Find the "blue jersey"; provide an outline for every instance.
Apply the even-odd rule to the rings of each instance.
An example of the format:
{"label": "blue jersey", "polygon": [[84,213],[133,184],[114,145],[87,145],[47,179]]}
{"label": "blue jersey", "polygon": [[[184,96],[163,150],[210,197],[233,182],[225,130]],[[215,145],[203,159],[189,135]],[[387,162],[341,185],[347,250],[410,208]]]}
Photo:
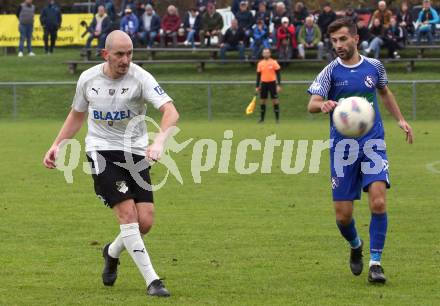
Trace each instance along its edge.
{"label": "blue jersey", "polygon": [[[358,96],[366,98],[372,105],[375,111],[375,121],[371,130],[365,135],[357,139],[361,148],[367,139],[384,139],[384,131],[377,100],[376,92],[376,88],[384,88],[388,82],[386,72],[382,63],[378,60],[361,56],[360,62],[352,66],[344,65],[339,57],[326,66],[316,78],[308,90],[308,93],[312,95],[318,95],[328,100],[338,101],[343,98],[354,96]],[[330,137],[336,143],[346,137],[340,134],[334,126],[331,114],[330,115]]]}

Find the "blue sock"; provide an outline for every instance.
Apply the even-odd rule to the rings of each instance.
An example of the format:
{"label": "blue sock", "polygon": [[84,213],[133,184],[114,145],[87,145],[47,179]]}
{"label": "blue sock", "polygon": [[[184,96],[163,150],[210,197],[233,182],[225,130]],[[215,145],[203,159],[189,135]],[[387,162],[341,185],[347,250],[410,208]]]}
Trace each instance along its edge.
{"label": "blue sock", "polygon": [[356,231],[354,218],[348,225],[344,225],[337,221],[337,225],[342,235],[349,243],[352,248],[356,248],[360,246],[361,243]]}
{"label": "blue sock", "polygon": [[384,247],[387,229],[387,213],[379,214],[372,213],[369,232],[370,232],[370,257],[372,261],[380,262],[382,253]]}

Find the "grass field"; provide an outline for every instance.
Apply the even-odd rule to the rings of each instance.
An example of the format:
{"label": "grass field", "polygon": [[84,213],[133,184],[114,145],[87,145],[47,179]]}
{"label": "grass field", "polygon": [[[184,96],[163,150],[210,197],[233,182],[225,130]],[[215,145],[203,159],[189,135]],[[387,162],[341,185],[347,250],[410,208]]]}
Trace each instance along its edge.
{"label": "grass field", "polygon": [[[263,143],[266,137],[275,133],[279,140],[295,140],[294,158],[298,140],[328,139],[328,122],[322,114],[311,117],[304,111],[307,101],[306,86],[285,86],[281,98],[282,104],[281,125],[274,124],[270,107],[267,124],[257,125],[255,116],[244,117],[243,112],[252,95],[253,86],[217,86],[213,88],[213,122],[206,121],[206,87],[165,85],[165,90],[174,98],[181,115],[179,142],[192,138],[192,143],[178,154],[171,153],[182,175],[183,185],[171,175],[164,187],[156,192],[156,224],[145,240],[156,269],[173,295],[169,300],[146,298],[142,278],[127,253],[122,254],[119,278],[113,288],[106,288],[101,284],[102,247],[118,234],[119,228],[111,212],[94,195],[92,179],[78,167],[73,174],[74,184],[67,184],[62,172],[45,170],[41,161],[62,123],[74,93],[73,86],[18,88],[18,120],[11,120],[11,88],[0,88],[0,163],[3,174],[0,178],[0,305],[341,305],[439,305],[440,215],[438,208],[440,173],[440,111],[440,96],[435,85],[418,86],[418,120],[410,121],[415,131],[415,143],[411,146],[404,143],[404,136],[395,123],[384,114],[392,187],[388,194],[389,228],[383,262],[388,281],[385,286],[372,286],[367,283],[367,272],[354,278],[348,268],[349,249],[336,228],[332,205],[327,151],[323,152],[319,173],[310,175],[306,170],[293,176],[283,173],[280,166],[282,148],[276,148],[271,173],[238,174],[235,168],[237,145],[242,139],[255,138]],[[38,54],[36,58],[0,56],[0,81],[76,81],[79,75],[70,75],[61,61],[80,57],[77,50],[59,50],[53,57]],[[160,80],[255,80],[254,67],[209,67],[205,73],[196,73],[193,66],[152,66],[150,71]],[[217,158],[213,169],[201,173],[201,184],[194,182],[191,165],[194,145],[198,140],[208,138],[217,142]],[[436,64],[417,64],[414,74],[404,73],[404,66],[389,66],[389,79],[440,79]],[[218,173],[219,156],[224,130],[234,131],[229,173]],[[291,67],[283,73],[283,80],[311,80],[323,67],[312,65],[304,67]],[[355,217],[361,237],[368,242],[369,211],[365,197],[356,204]],[[408,86],[392,85],[404,113],[409,119],[411,112],[411,90]],[[152,170],[153,181],[161,180],[165,169],[158,164]],[[248,152],[248,162],[262,162],[262,151]],[[82,143],[86,131],[84,127],[76,138]],[[305,170],[309,167],[311,146],[308,147]]]}

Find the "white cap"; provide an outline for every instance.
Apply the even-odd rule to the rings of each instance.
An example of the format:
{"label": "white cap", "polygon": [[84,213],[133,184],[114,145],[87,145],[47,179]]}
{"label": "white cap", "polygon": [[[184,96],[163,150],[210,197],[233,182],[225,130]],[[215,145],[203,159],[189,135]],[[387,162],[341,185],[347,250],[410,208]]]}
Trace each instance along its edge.
{"label": "white cap", "polygon": [[282,17],[281,22],[282,23],[288,22],[289,24],[289,18],[287,17]]}

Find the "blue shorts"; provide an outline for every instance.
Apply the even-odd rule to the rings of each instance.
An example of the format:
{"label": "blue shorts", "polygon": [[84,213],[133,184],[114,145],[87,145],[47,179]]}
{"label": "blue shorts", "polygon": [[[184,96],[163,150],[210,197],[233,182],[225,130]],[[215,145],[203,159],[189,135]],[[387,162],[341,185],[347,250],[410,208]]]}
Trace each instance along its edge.
{"label": "blue shorts", "polygon": [[333,201],[348,201],[359,200],[361,196],[361,188],[364,192],[368,192],[369,185],[376,181],[385,181],[387,188],[390,188],[389,171],[389,166],[385,146],[381,147],[375,147],[366,149],[362,148],[358,150],[356,148],[352,150],[347,148],[342,150],[334,147],[330,148],[331,182]]}

